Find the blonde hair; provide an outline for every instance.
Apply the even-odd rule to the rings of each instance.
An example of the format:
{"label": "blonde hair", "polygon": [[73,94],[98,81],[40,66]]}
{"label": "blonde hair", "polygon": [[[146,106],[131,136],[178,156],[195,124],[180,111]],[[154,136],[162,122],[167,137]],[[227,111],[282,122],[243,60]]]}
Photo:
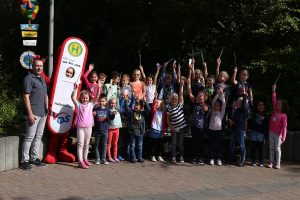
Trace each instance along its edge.
{"label": "blonde hair", "polygon": [[226,71],[222,71],[219,73],[219,77],[222,73],[224,75],[226,80],[228,80],[229,76],[227,72]]}
{"label": "blonde hair", "polygon": [[90,93],[86,90],[82,90],[80,93],[79,98],[79,102],[82,103],[81,100],[81,99],[84,95],[88,95],[89,99],[90,102],[92,99]]}
{"label": "blonde hair", "polygon": [[101,73],[98,75],[99,79],[104,78],[102,79],[106,79],[107,76],[105,75],[107,74]]}
{"label": "blonde hair", "polygon": [[122,80],[123,79],[130,81],[130,76],[127,74],[123,74],[122,76]]}

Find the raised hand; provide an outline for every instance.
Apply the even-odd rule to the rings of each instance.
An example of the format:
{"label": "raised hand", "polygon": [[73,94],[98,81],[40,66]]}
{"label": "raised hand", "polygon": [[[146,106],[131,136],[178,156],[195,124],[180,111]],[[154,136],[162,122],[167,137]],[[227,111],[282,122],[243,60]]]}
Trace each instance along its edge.
{"label": "raised hand", "polygon": [[217,62],[217,66],[220,66],[221,64],[221,59],[219,57],[216,62]]}
{"label": "raised hand", "polygon": [[272,87],[272,92],[275,92],[276,90],[276,84],[273,84]]}
{"label": "raised hand", "polygon": [[89,65],[89,69],[91,72],[94,68],[94,64],[92,63],[90,64]]}

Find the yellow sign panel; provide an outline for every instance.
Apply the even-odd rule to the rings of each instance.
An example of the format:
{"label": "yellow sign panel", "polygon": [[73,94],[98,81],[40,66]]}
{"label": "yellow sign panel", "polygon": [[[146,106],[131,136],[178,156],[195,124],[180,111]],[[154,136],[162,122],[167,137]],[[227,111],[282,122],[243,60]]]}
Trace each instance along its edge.
{"label": "yellow sign panel", "polygon": [[22,37],[37,37],[38,33],[37,31],[22,31]]}

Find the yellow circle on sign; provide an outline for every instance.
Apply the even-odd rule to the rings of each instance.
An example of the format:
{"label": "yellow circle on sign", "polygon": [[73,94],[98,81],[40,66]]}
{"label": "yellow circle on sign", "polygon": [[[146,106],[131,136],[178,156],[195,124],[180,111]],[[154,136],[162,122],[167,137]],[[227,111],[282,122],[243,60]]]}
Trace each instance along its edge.
{"label": "yellow circle on sign", "polygon": [[71,55],[75,57],[77,57],[81,55],[82,51],[82,46],[77,42],[71,42],[68,47],[68,50]]}

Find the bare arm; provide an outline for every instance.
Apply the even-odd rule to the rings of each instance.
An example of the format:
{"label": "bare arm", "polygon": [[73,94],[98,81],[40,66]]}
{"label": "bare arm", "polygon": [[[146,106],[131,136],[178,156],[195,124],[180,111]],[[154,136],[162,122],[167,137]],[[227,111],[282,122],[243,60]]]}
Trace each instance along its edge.
{"label": "bare arm", "polygon": [[237,69],[237,67],[234,67],[233,73],[231,79],[232,84],[235,85],[238,83],[236,79]]}
{"label": "bare arm", "polygon": [[28,117],[27,115],[30,124],[34,124],[35,122],[35,118],[32,111],[30,103],[30,94],[23,94],[23,98],[25,106],[27,113]]}
{"label": "bare arm", "polygon": [[78,86],[77,84],[74,84],[74,89],[71,95],[71,98],[74,104],[77,106],[78,104],[77,98]]}
{"label": "bare arm", "polygon": [[177,74],[178,80],[177,78],[177,83],[180,84],[181,80],[180,81],[181,73],[181,66],[182,65],[178,64]]}
{"label": "bare arm", "polygon": [[204,79],[206,80],[208,76],[207,65],[205,61],[203,64],[204,69],[203,72]]}
{"label": "bare arm", "polygon": [[142,65],[139,65],[139,68],[141,72],[142,79],[145,83],[146,81],[146,76],[144,72],[143,67]]}
{"label": "bare arm", "polygon": [[216,72],[216,77],[220,76],[219,75],[220,70],[221,60],[220,58],[217,59]]}
{"label": "bare arm", "polygon": [[183,79],[180,78],[181,81],[180,82],[179,99],[179,102],[180,104],[184,104],[183,91],[184,82]]}
{"label": "bare arm", "polygon": [[161,65],[157,66],[157,69],[154,77],[153,84],[156,85],[157,85],[157,80],[161,66],[159,66]]}
{"label": "bare arm", "polygon": [[191,85],[191,81],[189,78],[187,81],[187,92],[189,97],[192,103],[193,102],[195,101],[195,98],[192,93]]}

